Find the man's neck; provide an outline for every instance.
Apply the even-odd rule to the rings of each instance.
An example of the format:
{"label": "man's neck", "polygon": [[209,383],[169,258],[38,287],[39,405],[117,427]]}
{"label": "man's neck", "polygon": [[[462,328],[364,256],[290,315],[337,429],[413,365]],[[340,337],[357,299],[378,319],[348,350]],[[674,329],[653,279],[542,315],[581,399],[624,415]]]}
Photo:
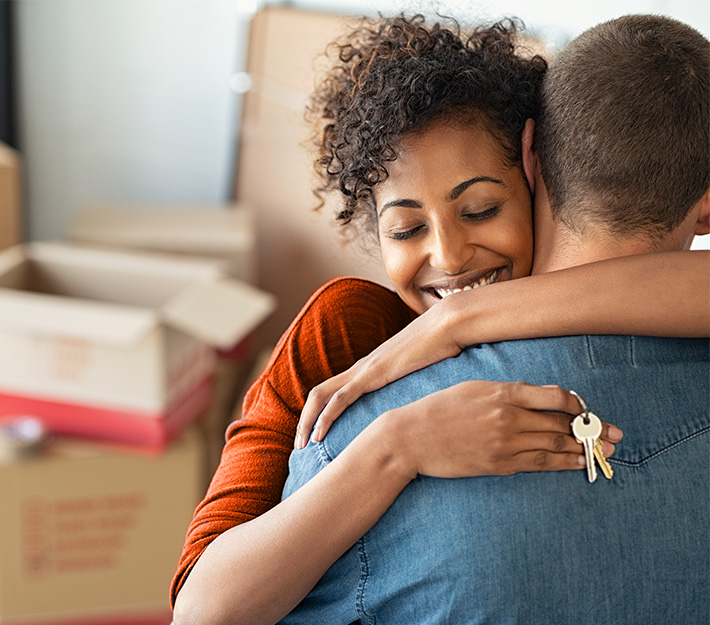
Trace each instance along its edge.
{"label": "man's neck", "polygon": [[617,257],[659,251],[653,241],[642,237],[624,238],[611,235],[600,230],[588,229],[583,235],[571,230],[559,222],[554,220],[543,188],[542,194],[536,194],[535,203],[535,247],[532,274],[543,273]]}
{"label": "man's neck", "polygon": [[620,240],[616,238],[581,237],[569,231],[563,236],[556,236],[552,242],[544,244],[540,241],[540,246],[536,245],[536,249],[532,271],[533,274],[544,273],[602,260],[636,254],[648,253],[657,250],[649,243],[636,240]]}

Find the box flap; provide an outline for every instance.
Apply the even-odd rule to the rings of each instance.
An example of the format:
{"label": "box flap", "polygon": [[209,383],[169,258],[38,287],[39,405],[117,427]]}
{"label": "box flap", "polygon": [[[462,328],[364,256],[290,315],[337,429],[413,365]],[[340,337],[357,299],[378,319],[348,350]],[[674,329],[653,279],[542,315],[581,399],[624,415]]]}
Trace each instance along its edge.
{"label": "box flap", "polygon": [[182,290],[163,310],[163,318],[169,324],[215,347],[229,349],[250,332],[275,309],[276,301],[273,296],[244,283],[228,280],[204,283],[195,283]]}
{"label": "box flap", "polygon": [[160,321],[156,312],[148,310],[43,294],[19,291],[12,289],[0,289],[0,331],[25,332],[35,335],[57,335],[94,341],[119,346],[126,346],[136,342]]}
{"label": "box flap", "polygon": [[78,213],[71,227],[70,238],[79,242],[124,247],[171,251],[214,256],[228,256],[252,250],[255,244],[254,237],[253,213],[245,207],[231,205],[227,207],[133,206],[115,206],[87,207]]}
{"label": "box flap", "polygon": [[4,274],[24,263],[26,259],[25,246],[21,245],[15,245],[0,252],[0,275]]}
{"label": "box flap", "polygon": [[90,268],[100,271],[138,275],[149,275],[152,279],[209,280],[219,278],[222,274],[221,264],[216,259],[184,257],[167,257],[162,254],[145,250],[109,249],[100,247],[86,246],[58,241],[40,241],[25,244],[21,246],[26,257],[41,263],[48,263],[65,267]]}

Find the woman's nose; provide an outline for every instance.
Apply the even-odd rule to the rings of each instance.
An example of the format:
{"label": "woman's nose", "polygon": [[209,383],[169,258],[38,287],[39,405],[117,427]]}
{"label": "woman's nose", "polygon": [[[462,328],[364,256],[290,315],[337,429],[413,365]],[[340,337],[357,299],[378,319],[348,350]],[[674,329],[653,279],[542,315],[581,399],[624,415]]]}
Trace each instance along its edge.
{"label": "woman's nose", "polygon": [[475,253],[475,247],[467,240],[466,233],[460,228],[449,228],[435,231],[431,237],[430,264],[434,267],[448,274],[454,275],[461,272]]}

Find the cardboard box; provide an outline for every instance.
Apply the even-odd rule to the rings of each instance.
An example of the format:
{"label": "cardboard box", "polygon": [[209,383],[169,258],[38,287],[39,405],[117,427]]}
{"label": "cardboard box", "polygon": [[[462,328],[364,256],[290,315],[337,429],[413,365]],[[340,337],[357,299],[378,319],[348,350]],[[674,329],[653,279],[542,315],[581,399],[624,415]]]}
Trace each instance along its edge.
{"label": "cardboard box", "polygon": [[[69,240],[74,243],[115,248],[151,250],[182,258],[210,258],[219,262],[220,267],[230,276],[249,282],[255,281],[256,234],[254,210],[245,205],[232,204],[219,207],[136,205],[98,205],[87,207],[78,212],[70,229]],[[219,461],[225,438],[225,430],[234,417],[237,398],[252,365],[253,357],[251,336],[247,336],[233,351],[218,350],[211,401],[199,423],[205,434],[208,453],[208,478],[211,476]]]}
{"label": "cardboard box", "polygon": [[195,505],[202,495],[203,444],[198,432],[190,427],[165,453],[155,456],[117,451],[108,447],[81,443],[68,439],[51,441],[44,453],[18,462],[0,463],[0,491],[4,494],[0,511],[0,624],[5,625],[166,625],[170,623],[169,586]]}
{"label": "cardboard box", "polygon": [[219,207],[136,205],[96,205],[83,208],[77,214],[70,228],[68,237],[71,242],[117,248],[163,252],[173,255],[211,258],[221,260],[226,274],[252,284],[256,278],[255,267],[256,239],[254,210],[245,205],[231,204]]}
{"label": "cardboard box", "polygon": [[239,202],[253,207],[257,215],[257,238],[260,243],[257,252],[258,286],[279,296],[279,309],[256,332],[258,347],[275,344],[312,293],[333,276],[354,275],[372,279],[386,285],[390,284],[380,262],[379,249],[373,254],[363,253],[356,243],[346,245],[333,219],[333,204],[326,205],[319,214],[314,212],[316,200],[311,191],[313,184],[313,164],[304,144],[310,133],[303,116],[305,104],[323,67],[322,56],[327,44],[344,31],[350,20],[346,16],[289,7],[268,6],[256,14],[251,23],[247,70],[253,87],[244,95],[239,142],[237,153],[234,197]]}
{"label": "cardboard box", "polygon": [[[24,412],[41,417],[53,431],[160,446],[207,407],[210,399],[210,381],[216,363],[212,347],[230,348],[247,335],[273,310],[275,298],[244,283],[226,278],[215,262],[167,258],[146,253],[128,253],[57,244],[35,243],[13,247],[0,255],[0,415]],[[141,424],[147,429],[138,433]]]}
{"label": "cardboard box", "polygon": [[0,250],[19,243],[21,239],[21,201],[20,162],[19,153],[0,141]]}

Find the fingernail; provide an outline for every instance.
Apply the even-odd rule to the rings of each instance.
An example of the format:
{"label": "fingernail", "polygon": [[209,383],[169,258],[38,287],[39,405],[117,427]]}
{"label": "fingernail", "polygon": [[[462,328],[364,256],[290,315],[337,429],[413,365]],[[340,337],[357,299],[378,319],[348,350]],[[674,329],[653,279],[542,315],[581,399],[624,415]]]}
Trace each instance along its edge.
{"label": "fingernail", "polygon": [[612,455],[614,451],[614,445],[608,442],[604,442],[602,445],[602,450],[604,457],[608,457]]}
{"label": "fingernail", "polygon": [[616,442],[622,439],[623,433],[622,431],[614,426],[610,426],[608,430],[608,437],[610,441]]}
{"label": "fingernail", "polygon": [[546,388],[560,388],[559,385],[553,384],[549,384],[551,385],[542,385]]}
{"label": "fingernail", "polygon": [[586,457],[583,455],[579,456],[578,457],[578,464],[581,466],[586,466]]}

